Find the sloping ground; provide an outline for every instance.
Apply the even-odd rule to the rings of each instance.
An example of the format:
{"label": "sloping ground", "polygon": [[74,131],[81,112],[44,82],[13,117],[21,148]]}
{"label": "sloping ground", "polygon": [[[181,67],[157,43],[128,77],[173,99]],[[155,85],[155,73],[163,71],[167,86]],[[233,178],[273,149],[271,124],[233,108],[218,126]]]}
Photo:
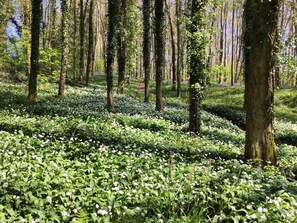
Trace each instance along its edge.
{"label": "sloping ground", "polygon": [[[212,87],[207,89],[203,107],[207,111],[218,116],[226,119],[230,121],[239,127],[244,130],[245,128],[245,113],[243,110],[243,96],[244,88],[240,86],[238,87]],[[275,101],[276,129],[276,142],[279,144],[286,144],[290,145],[297,146],[297,102],[296,104],[297,93],[296,89],[280,89],[276,91]]]}
{"label": "sloping ground", "polygon": [[39,103],[34,105],[24,104],[25,94],[24,86],[16,86],[1,84],[0,92],[0,222],[142,222],[297,222],[297,183],[290,169],[296,164],[297,147],[279,144],[278,153],[280,166],[257,169],[242,162],[244,139],[243,131],[230,122],[209,113],[203,112],[203,131],[200,137],[186,132],[187,120],[187,111],[184,105],[176,103],[168,103],[164,113],[155,113],[153,104],[144,104],[126,96],[116,96],[115,101],[116,106],[114,114],[108,114],[105,110],[105,92],[102,86],[95,89],[67,88],[67,98],[61,100],[54,97],[56,86],[41,93]]}

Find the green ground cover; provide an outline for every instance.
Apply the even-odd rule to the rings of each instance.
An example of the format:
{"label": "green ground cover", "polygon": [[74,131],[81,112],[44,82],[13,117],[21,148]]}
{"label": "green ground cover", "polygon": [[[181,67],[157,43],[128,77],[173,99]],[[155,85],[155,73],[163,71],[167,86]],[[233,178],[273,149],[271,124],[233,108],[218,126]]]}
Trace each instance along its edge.
{"label": "green ground cover", "polygon": [[[210,113],[203,112],[202,134],[198,136],[186,132],[187,124],[186,89],[182,99],[171,98],[170,86],[165,86],[165,112],[159,113],[154,111],[154,103],[148,104],[141,103],[142,93],[137,90],[137,82],[133,82],[124,95],[115,95],[115,112],[110,114],[105,111],[106,95],[103,80],[99,79],[91,88],[66,87],[67,98],[61,99],[55,97],[57,86],[52,84],[42,88],[39,95],[39,102],[33,105],[24,103],[26,94],[26,86],[1,83],[0,96],[0,222],[147,222],[297,222],[297,183],[291,168],[297,165],[297,147],[281,141],[278,142],[279,167],[254,168],[243,162],[244,131],[233,123]],[[296,125],[283,120],[276,124],[279,129],[290,129],[277,134],[290,139]],[[206,104],[211,100],[206,98]]]}

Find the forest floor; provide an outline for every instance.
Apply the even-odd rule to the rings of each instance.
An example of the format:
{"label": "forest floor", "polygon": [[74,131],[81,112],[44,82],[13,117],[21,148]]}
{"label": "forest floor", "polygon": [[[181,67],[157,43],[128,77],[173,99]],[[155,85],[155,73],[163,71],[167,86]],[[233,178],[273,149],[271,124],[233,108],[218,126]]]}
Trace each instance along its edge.
{"label": "forest floor", "polygon": [[112,114],[106,111],[106,96],[104,79],[98,76],[89,88],[67,86],[65,99],[55,97],[58,88],[56,84],[44,84],[39,86],[39,101],[35,104],[26,104],[26,85],[17,85],[2,81],[0,87],[0,222],[117,222],[121,223],[162,222],[297,222],[297,182],[292,171],[293,167],[297,167],[297,154],[296,93],[289,89],[279,90],[276,95],[276,134],[278,167],[255,168],[243,162],[244,134],[244,114],[242,110],[243,94],[243,87],[210,87],[205,93],[202,131],[199,136],[187,132],[187,121],[186,86],[183,87],[182,97],[177,99],[169,84],[164,85],[164,96],[165,110],[161,113],[154,111],[153,95],[149,104],[143,103],[143,93],[138,90],[139,81],[133,81],[131,86],[127,86],[124,95],[115,95],[115,110]]}

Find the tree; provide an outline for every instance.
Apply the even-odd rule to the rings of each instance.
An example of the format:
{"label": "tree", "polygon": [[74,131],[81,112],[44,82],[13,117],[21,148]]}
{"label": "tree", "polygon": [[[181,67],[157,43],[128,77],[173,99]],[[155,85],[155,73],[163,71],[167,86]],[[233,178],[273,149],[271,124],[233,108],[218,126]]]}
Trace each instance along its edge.
{"label": "tree", "polygon": [[162,94],[162,81],[164,73],[165,67],[165,26],[164,28],[165,23],[164,2],[166,0],[155,0],[155,53],[155,61],[156,65],[155,69],[156,89],[156,110],[158,111],[162,111],[163,109]]}
{"label": "tree", "polygon": [[144,77],[145,91],[144,102],[149,102],[149,84],[151,68],[150,63],[150,59],[151,55],[150,50],[151,46],[150,35],[151,26],[150,19],[150,15],[151,1],[149,0],[143,0],[143,61],[144,73],[145,79]]}
{"label": "tree", "polygon": [[29,0],[25,0],[23,4],[22,5],[23,10],[22,17],[22,23],[23,25],[22,29],[22,33],[24,40],[25,41],[26,41],[25,47],[26,61],[26,76],[29,77],[30,73],[30,56],[31,58],[30,51],[30,45],[29,41],[30,37],[30,27],[31,19],[30,12],[31,4]]}
{"label": "tree", "polygon": [[77,35],[77,4],[76,0],[73,0],[73,49],[72,56],[73,56],[72,60],[73,68],[72,66],[73,72],[73,78],[75,81],[77,72],[76,68],[77,52],[76,46],[77,47],[76,41]]}
{"label": "tree", "polygon": [[232,26],[231,31],[232,29],[231,40],[232,43],[231,48],[231,78],[230,83],[231,81],[231,86],[235,85],[234,84],[234,31],[235,15],[235,1],[233,1],[232,10]]}
{"label": "tree", "polygon": [[208,0],[202,0],[200,1],[196,0],[192,0],[191,4],[191,8],[190,23],[188,27],[189,31],[189,42],[188,51],[190,60],[189,63],[189,72],[190,78],[189,85],[189,129],[191,132],[198,133],[200,132],[201,124],[201,109],[202,89],[204,78],[203,70],[205,69],[206,59],[206,49],[208,40],[207,33],[205,15],[205,11],[207,4]]}
{"label": "tree", "polygon": [[94,36],[93,20],[95,5],[95,0],[91,0],[90,4],[89,17],[89,35],[88,40],[89,38],[88,49],[87,65],[86,78],[86,86],[90,85],[89,84],[91,70],[92,60],[93,60]]}
{"label": "tree", "polygon": [[168,5],[166,1],[166,10],[169,22],[170,31],[171,41],[171,48],[172,52],[171,53],[172,58],[171,56],[172,64],[172,90],[176,91],[176,78],[177,80],[176,73],[176,46],[174,38],[174,33],[173,22],[171,18],[171,14],[169,5]]}
{"label": "tree", "polygon": [[85,19],[84,12],[84,0],[80,0],[80,27],[79,25],[80,31],[80,52],[79,65],[79,69],[80,73],[79,75],[81,80],[83,80],[84,76],[85,67],[84,64],[85,60],[84,53],[85,55],[84,46],[85,30],[84,23]]}
{"label": "tree", "polygon": [[246,88],[245,92],[246,120],[246,132],[245,155],[245,159],[257,165],[263,165],[270,164],[275,165],[277,162],[275,150],[273,121],[274,93],[273,54],[273,50],[276,37],[277,25],[280,0],[263,1],[253,0],[246,0],[244,7],[245,8],[244,23],[244,45],[245,67],[245,78]]}
{"label": "tree", "polygon": [[32,0],[32,13],[31,34],[31,64],[29,80],[29,93],[27,99],[30,102],[36,102],[37,98],[37,76],[39,72],[39,58],[40,54],[39,47],[40,28],[40,24],[42,13],[42,0]]}
{"label": "tree", "polygon": [[[126,36],[128,31],[127,28],[127,22],[128,4],[127,0],[122,0],[121,3],[121,9],[119,15],[118,34],[117,39],[118,37],[118,51],[117,55],[118,59],[118,86],[117,91],[118,93],[123,94],[124,91],[125,75],[126,70],[127,44]],[[131,26],[131,24],[128,25]]]}
{"label": "tree", "polygon": [[181,93],[181,83],[182,69],[183,51],[181,31],[182,17],[182,0],[176,0],[176,9],[177,25],[176,23],[177,29],[177,54],[176,69],[177,87],[177,97],[180,97]]}
{"label": "tree", "polygon": [[116,42],[116,31],[118,19],[118,14],[119,0],[109,0],[108,3],[108,33],[107,42],[108,40],[107,47],[106,75],[107,85],[107,108],[110,113],[114,108],[114,105],[112,89],[113,89],[113,65],[115,52]]}
{"label": "tree", "polygon": [[58,96],[63,97],[64,97],[64,93],[66,77],[67,65],[66,57],[67,45],[67,18],[68,8],[68,4],[67,0],[61,0],[61,9],[62,13],[61,22],[61,46],[62,50],[61,61],[61,67],[60,74],[59,89]]}

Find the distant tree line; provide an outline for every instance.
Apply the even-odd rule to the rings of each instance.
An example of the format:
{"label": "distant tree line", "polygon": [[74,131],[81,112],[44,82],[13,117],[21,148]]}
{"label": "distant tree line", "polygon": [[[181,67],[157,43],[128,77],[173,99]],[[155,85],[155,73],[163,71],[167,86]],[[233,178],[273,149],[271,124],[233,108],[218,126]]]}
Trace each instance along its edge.
{"label": "distant tree line", "polygon": [[[275,87],[297,86],[297,29],[296,0],[245,0],[166,0],[109,0],[108,2],[96,0],[42,0],[6,1],[0,0],[3,6],[0,16],[0,46],[3,59],[0,63],[1,73],[9,75],[17,79],[23,74],[28,80],[28,102],[37,102],[37,78],[58,81],[59,85],[58,96],[63,97],[66,82],[82,83],[88,86],[91,78],[96,72],[105,73],[107,88],[107,108],[111,113],[114,108],[114,75],[118,77],[116,90],[118,94],[124,93],[125,84],[130,84],[132,77],[144,82],[144,101],[149,103],[149,81],[155,79],[156,111],[163,112],[162,82],[169,79],[178,98],[181,94],[181,82],[185,79],[189,80],[189,131],[199,134],[201,126],[201,102],[204,88],[211,84],[228,84],[245,83],[245,107],[247,118],[245,158],[259,165],[271,163],[276,164],[273,130],[273,93]],[[12,27],[16,28],[15,34]]]}

